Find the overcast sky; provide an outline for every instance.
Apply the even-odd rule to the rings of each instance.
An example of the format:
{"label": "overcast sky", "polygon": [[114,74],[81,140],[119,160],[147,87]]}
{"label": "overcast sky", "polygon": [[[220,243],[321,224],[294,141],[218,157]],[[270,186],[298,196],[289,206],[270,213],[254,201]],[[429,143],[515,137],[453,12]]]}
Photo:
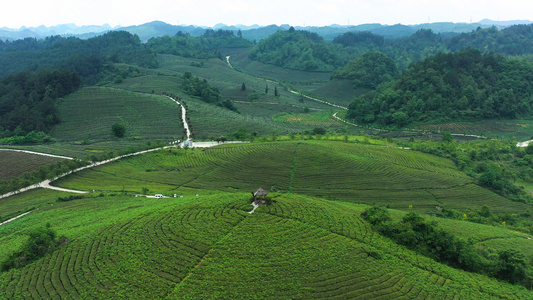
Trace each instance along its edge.
{"label": "overcast sky", "polygon": [[42,25],[50,26],[59,24],[74,23],[78,25],[101,25],[106,23],[112,26],[122,26],[137,25],[157,20],[176,25],[180,24],[212,26],[218,23],[251,25],[289,24],[296,26],[321,26],[334,24],[353,25],[369,23],[394,24],[417,24],[431,22],[475,22],[486,18],[494,20],[533,20],[533,1],[529,0],[315,0],[139,0],[3,0],[0,6],[0,27],[18,28],[22,26],[32,27]]}

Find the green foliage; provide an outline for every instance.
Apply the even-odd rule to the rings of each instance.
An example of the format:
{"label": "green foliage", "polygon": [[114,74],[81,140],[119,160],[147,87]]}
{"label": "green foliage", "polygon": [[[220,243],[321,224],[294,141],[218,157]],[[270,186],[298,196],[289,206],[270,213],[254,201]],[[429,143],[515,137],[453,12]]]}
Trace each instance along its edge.
{"label": "green foliage", "polygon": [[38,132],[32,131],[24,136],[17,135],[15,136],[7,137],[0,139],[0,144],[13,145],[20,145],[35,144],[48,143],[53,140],[51,136],[43,132]]}
{"label": "green foliage", "polygon": [[0,264],[0,269],[4,272],[14,268],[21,268],[32,262],[41,258],[48,254],[52,253],[59,245],[59,242],[56,238],[56,232],[47,226],[42,228],[37,228],[29,232],[29,238],[19,251],[15,252]]}
{"label": "green foliage", "polygon": [[[531,75],[533,71],[533,64],[528,62],[509,59],[493,54],[482,55],[479,50],[467,49],[453,54],[439,54],[414,65],[393,83],[381,86],[376,92],[369,93],[356,99],[349,107],[348,117],[360,123],[372,123],[384,126],[391,126],[402,127],[411,123],[457,120],[475,120],[499,118],[514,118],[531,114],[533,109],[531,96],[528,92],[531,88]],[[404,113],[401,118],[393,114]]]}
{"label": "green foliage", "polygon": [[125,136],[126,131],[126,127],[122,124],[118,123],[114,123],[111,128],[112,132],[115,137],[121,138]]}
{"label": "green foliage", "polygon": [[442,134],[442,142],[449,143],[453,142],[453,140],[454,140],[452,135],[451,132],[445,131]]}
{"label": "green foliage", "polygon": [[20,176],[8,178],[0,181],[0,194],[11,192],[47,179],[51,179],[57,176],[86,165],[87,162],[79,160],[65,160],[54,163],[40,166],[33,171],[27,172]]}
{"label": "green foliage", "polygon": [[[136,93],[123,90],[103,87],[85,87],[63,99],[58,106],[59,113],[62,117],[62,122],[56,125],[51,134],[57,141],[74,141],[95,140],[100,141],[111,140],[114,135],[111,130],[113,123],[120,123],[128,126],[126,137],[131,140],[140,138],[150,140],[179,138],[183,133],[181,118],[181,109],[177,104],[166,97],[144,93]],[[176,87],[176,79],[174,78],[174,84]],[[124,84],[128,84],[126,79]],[[82,153],[79,157],[84,157]]]}
{"label": "green foliage", "polygon": [[112,31],[103,35],[85,40],[72,37],[66,38],[56,36],[33,42],[34,46],[29,47],[21,51],[0,51],[0,65],[2,65],[0,76],[4,76],[15,72],[33,69],[42,70],[64,68],[70,71],[79,73],[83,80],[93,84],[98,80],[99,74],[109,68],[105,64],[118,63],[126,63],[144,67],[153,68],[157,67],[157,61],[154,53],[141,43],[140,39],[136,36],[124,31]]}
{"label": "green foliage", "polygon": [[470,47],[485,51],[489,51],[507,55],[519,55],[531,53],[533,46],[533,25],[529,24],[530,25],[515,25],[499,30],[495,27],[492,27],[484,29],[479,28],[476,30],[468,33],[464,33],[451,39],[449,43],[449,47],[453,51]]}
{"label": "green foliage", "polygon": [[[189,70],[183,74],[182,79],[182,83],[181,85],[184,91],[189,95],[199,97],[203,101],[207,103],[214,104],[218,106],[226,108],[233,111],[237,111],[237,109],[230,100],[226,100],[222,99],[219,89],[215,87],[209,85],[206,79],[201,80],[199,77],[193,76],[191,72]],[[243,85],[244,88],[244,82]]]}
{"label": "green foliage", "polygon": [[249,56],[251,59],[260,61],[267,64],[272,64],[291,69],[309,71],[330,71],[345,64],[347,60],[337,53],[335,45],[326,42],[318,34],[305,31],[297,30],[282,31],[278,31],[267,38],[260,41],[256,47],[250,52]]}
{"label": "green foliage", "polygon": [[173,37],[166,36],[160,37],[155,37],[148,40],[147,47],[158,53],[165,54],[171,54],[185,57],[200,58],[212,58],[220,56],[220,48],[244,48],[252,46],[252,42],[235,35],[233,31],[225,30],[221,30],[215,31],[207,29],[203,36],[195,37],[179,32]]}
{"label": "green foliage", "polygon": [[397,68],[395,62],[389,57],[379,52],[367,52],[360,57],[351,61],[344,67],[335,71],[331,77],[335,79],[349,79],[354,81],[356,87],[360,87],[374,89],[380,84],[392,80],[398,76]]}
{"label": "green foliage", "polygon": [[523,149],[516,147],[515,143],[511,141],[500,141],[492,140],[490,141],[478,141],[466,143],[444,142],[440,143],[432,142],[417,142],[408,144],[415,150],[420,151],[443,157],[451,158],[460,170],[462,170],[477,181],[479,185],[490,189],[495,192],[516,202],[531,202],[532,198],[525,190],[519,187],[516,183],[517,178],[530,182],[532,179],[530,170],[533,166],[533,162]]}
{"label": "green foliage", "polygon": [[[78,74],[63,70],[59,70],[51,72],[47,71],[38,73],[25,72],[11,75],[5,78],[0,81],[0,139],[12,136],[24,136],[30,134],[31,131],[36,131],[20,142],[31,142],[37,138],[37,131],[49,132],[53,125],[58,123],[60,119],[56,106],[56,102],[58,98],[64,97],[78,89],[81,84]],[[4,143],[20,143],[16,141],[4,141]]]}
{"label": "green foliage", "polygon": [[388,210],[382,207],[378,206],[372,206],[372,207],[368,209],[364,214],[363,212],[363,217],[371,224],[374,226],[380,226],[391,221],[391,218],[389,213]]}
{"label": "green foliage", "polygon": [[337,37],[333,41],[333,43],[337,43],[342,45],[345,47],[364,47],[365,50],[371,48],[379,47],[385,45],[385,40],[383,36],[373,34],[368,31],[362,31],[360,32],[347,32]]}
{"label": "green foliage", "polygon": [[437,226],[436,222],[428,222],[422,217],[416,213],[410,212],[403,216],[402,220],[398,222],[392,222],[383,208],[374,208],[367,210],[364,217],[382,234],[390,238],[396,242],[431,258],[454,267],[491,276],[514,283],[520,283],[530,288],[532,278],[528,273],[528,267],[523,254],[513,250],[504,250],[499,252],[497,257],[491,256],[483,257],[483,253],[477,252],[472,243],[459,238],[453,234]]}
{"label": "green foliage", "polygon": [[327,133],[326,129],[321,127],[316,127],[312,130],[313,134],[318,135],[323,135]]}
{"label": "green foliage", "polygon": [[511,283],[515,284],[515,283],[531,285],[532,278],[528,269],[527,261],[523,254],[512,249],[506,249],[498,252],[498,260],[495,273],[495,276],[500,279],[505,280]]}
{"label": "green foliage", "polygon": [[71,195],[64,197],[59,196],[57,199],[57,202],[66,202],[74,200],[84,199],[86,197],[83,195]]}

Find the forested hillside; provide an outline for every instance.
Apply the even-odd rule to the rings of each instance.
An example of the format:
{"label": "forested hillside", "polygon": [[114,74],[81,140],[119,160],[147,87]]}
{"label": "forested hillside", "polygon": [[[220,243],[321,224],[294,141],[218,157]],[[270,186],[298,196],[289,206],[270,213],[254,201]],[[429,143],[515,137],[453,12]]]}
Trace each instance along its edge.
{"label": "forested hillside", "polygon": [[470,47],[479,49],[483,51],[491,51],[506,55],[514,55],[531,54],[533,51],[533,25],[517,25],[501,30],[499,30],[494,27],[484,29],[478,28],[478,30],[468,33],[464,33],[452,39],[449,44],[449,49],[453,51]]}
{"label": "forested hillside", "polygon": [[340,79],[349,79],[354,81],[356,87],[360,87],[374,89],[380,84],[391,80],[398,76],[398,71],[395,62],[389,57],[379,52],[367,52],[360,57],[351,61],[344,67],[334,72],[331,78]]}
{"label": "forested hillside", "polygon": [[348,117],[360,123],[402,127],[414,122],[472,120],[478,120],[492,118],[513,118],[532,114],[533,105],[533,98],[531,94],[533,78],[533,64],[526,61],[509,58],[496,54],[482,54],[479,50],[467,49],[456,53],[438,54],[414,65],[401,75],[399,79],[356,99],[350,106]]}
{"label": "forested hillside", "polygon": [[252,46],[252,42],[242,38],[242,34],[235,35],[233,31],[227,30],[220,30],[216,31],[210,30],[206,30],[204,34],[199,37],[195,37],[180,31],[173,37],[166,36],[153,38],[148,41],[147,46],[156,53],[177,55],[185,57],[204,58],[208,58],[220,56],[220,48],[244,48]]}
{"label": "forested hillside", "polygon": [[102,70],[109,68],[108,63],[126,63],[138,66],[152,68],[157,67],[156,54],[142,44],[138,37],[123,31],[109,33],[86,40],[75,38],[65,38],[57,36],[47,38],[42,40],[28,39],[0,44],[0,77],[16,72],[29,70],[36,71],[64,68],[79,73],[85,81],[94,84],[100,79],[98,75]]}
{"label": "forested hillside", "polygon": [[[56,101],[58,98],[66,96],[79,88],[82,83],[78,74],[64,70],[59,71],[34,73],[28,72],[20,73],[6,77],[0,81],[0,139],[14,135],[19,136],[24,136],[33,131],[38,132],[48,132],[54,124],[58,124],[60,117],[57,112]],[[23,139],[23,142],[43,142],[34,133],[32,139]]]}
{"label": "forested hillside", "polygon": [[479,28],[475,31],[461,34],[449,33],[436,34],[430,29],[421,29],[411,35],[395,39],[387,39],[383,36],[368,31],[358,32],[347,32],[333,39],[333,43],[325,42],[318,34],[296,30],[280,31],[261,41],[250,53],[250,58],[266,63],[277,65],[290,69],[313,71],[331,71],[343,66],[349,61],[359,57],[368,51],[379,51],[392,58],[396,63],[399,70],[405,70],[412,64],[431,56],[443,52],[453,52],[470,47],[478,49],[484,53],[492,51],[504,55],[521,55],[533,53],[533,25],[516,25],[502,30],[492,27],[484,29]]}
{"label": "forested hillside", "polygon": [[331,71],[347,63],[348,59],[339,52],[333,44],[325,42],[318,34],[305,31],[296,30],[292,27],[287,31],[279,31],[268,38],[261,41],[258,44],[249,54],[250,58],[268,64],[278,65],[290,69],[309,71]]}

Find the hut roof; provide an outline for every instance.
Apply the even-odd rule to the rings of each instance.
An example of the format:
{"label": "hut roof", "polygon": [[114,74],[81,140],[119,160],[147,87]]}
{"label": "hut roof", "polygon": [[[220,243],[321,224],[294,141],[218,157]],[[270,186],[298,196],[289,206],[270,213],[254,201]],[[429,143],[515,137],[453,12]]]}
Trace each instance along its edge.
{"label": "hut roof", "polygon": [[254,197],[260,196],[264,196],[268,194],[268,191],[265,190],[261,188],[258,188],[257,190],[253,192]]}

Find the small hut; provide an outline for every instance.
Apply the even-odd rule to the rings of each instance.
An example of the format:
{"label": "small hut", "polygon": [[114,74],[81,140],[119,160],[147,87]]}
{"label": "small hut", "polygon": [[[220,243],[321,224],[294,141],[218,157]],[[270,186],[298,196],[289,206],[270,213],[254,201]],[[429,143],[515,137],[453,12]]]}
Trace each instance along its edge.
{"label": "small hut", "polygon": [[256,191],[252,192],[252,196],[253,195],[255,201],[260,200],[265,200],[265,198],[268,194],[268,191],[265,190],[261,188],[258,188]]}

